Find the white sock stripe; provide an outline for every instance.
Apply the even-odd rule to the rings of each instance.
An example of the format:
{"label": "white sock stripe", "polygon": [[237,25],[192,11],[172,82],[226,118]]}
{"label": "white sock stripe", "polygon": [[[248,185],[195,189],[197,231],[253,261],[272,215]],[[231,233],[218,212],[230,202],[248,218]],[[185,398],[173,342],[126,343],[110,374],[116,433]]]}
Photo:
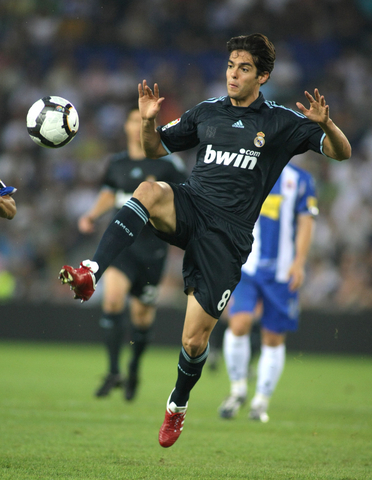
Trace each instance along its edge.
{"label": "white sock stripe", "polygon": [[145,224],[148,222],[148,216],[142,208],[136,203],[131,200],[130,200],[124,205],[130,208],[143,220]]}
{"label": "white sock stripe", "polygon": [[189,356],[183,346],[182,349],[182,354],[186,360],[190,363],[199,363],[205,360],[207,357],[209,353],[210,349],[209,342],[204,352],[199,357],[193,358]]}
{"label": "white sock stripe", "polygon": [[142,208],[136,203],[131,200],[127,200],[129,201],[123,206],[125,206],[131,209],[143,220],[145,224],[147,223],[149,218],[148,216]]}

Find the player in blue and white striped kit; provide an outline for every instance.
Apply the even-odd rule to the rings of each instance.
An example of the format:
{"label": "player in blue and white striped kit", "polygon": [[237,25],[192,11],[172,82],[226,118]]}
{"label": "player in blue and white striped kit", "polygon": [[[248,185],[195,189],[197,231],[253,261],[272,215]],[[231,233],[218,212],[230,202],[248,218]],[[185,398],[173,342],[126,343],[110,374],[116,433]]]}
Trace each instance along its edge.
{"label": "player in blue and white striped kit", "polygon": [[318,213],[314,182],[311,175],[298,167],[288,164],[283,171],[264,203],[253,232],[254,240],[252,251],[247,261],[242,268],[242,277],[232,296],[229,305],[229,327],[225,332],[223,349],[225,361],[231,384],[230,394],[219,408],[220,416],[224,418],[234,417],[247,398],[247,371],[250,358],[250,341],[249,336],[255,317],[256,306],[261,305],[262,311],[261,323],[262,341],[261,353],[258,365],[258,373],[256,393],[251,403],[250,418],[268,422],[267,407],[284,367],[285,359],[285,340],[287,331],[292,331],[298,329],[299,313],[299,295],[298,290],[304,279],[304,269],[314,226],[313,218]]}

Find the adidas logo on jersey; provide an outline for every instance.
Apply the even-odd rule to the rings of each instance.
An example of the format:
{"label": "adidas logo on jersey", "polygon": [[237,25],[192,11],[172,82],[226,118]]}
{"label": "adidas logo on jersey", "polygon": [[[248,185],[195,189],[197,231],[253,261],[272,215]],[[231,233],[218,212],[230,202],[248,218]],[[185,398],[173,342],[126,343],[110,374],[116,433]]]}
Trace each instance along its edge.
{"label": "adidas logo on jersey", "polygon": [[252,151],[241,148],[238,153],[230,152],[217,151],[212,149],[212,145],[207,145],[206,151],[204,159],[204,163],[211,163],[215,161],[216,164],[231,165],[234,167],[242,168],[252,170],[255,166],[257,162],[257,157],[259,157],[261,152]]}
{"label": "adidas logo on jersey", "polygon": [[243,122],[240,120],[239,120],[233,124],[232,127],[239,128],[244,128]]}

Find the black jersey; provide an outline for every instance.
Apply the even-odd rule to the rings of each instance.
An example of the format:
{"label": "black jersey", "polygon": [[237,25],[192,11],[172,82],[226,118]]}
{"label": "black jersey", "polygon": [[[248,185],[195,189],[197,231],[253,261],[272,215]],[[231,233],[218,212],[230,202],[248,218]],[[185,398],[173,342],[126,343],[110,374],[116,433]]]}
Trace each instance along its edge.
{"label": "black jersey", "polygon": [[164,126],[158,128],[162,142],[168,152],[181,151],[199,145],[196,163],[189,178],[186,183],[193,193],[221,216],[242,227],[251,227],[258,217],[262,204],[274,185],[284,167],[293,156],[304,152],[310,149],[322,154],[322,144],[325,134],[317,124],[307,119],[303,114],[268,101],[261,94],[249,107],[235,107],[228,96],[206,100],[184,113],[182,117]]}
{"label": "black jersey", "polygon": [[[177,183],[181,183],[185,181],[187,177],[186,168],[181,158],[177,155],[170,155],[156,159],[143,158],[142,160],[135,160],[131,159],[127,151],[119,152],[111,157],[102,182],[102,188],[107,188],[115,193],[115,207],[119,210],[132,196],[134,192],[141,182],[146,181],[161,181]],[[149,255],[159,248],[167,249],[167,244],[155,237],[148,226],[145,226],[138,239],[132,247],[142,250],[146,255],[146,251]],[[148,245],[150,240],[151,246]]]}

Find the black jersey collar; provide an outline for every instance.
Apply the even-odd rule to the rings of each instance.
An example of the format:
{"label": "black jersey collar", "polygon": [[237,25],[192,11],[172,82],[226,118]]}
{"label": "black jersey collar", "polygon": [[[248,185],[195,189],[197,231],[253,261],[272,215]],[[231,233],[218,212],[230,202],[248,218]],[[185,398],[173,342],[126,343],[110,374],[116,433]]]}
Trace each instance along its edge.
{"label": "black jersey collar", "polygon": [[[263,92],[259,92],[259,95],[257,99],[247,107],[235,107],[234,105],[234,108],[244,108],[248,109],[259,110],[264,102],[265,102],[265,99],[262,93]],[[231,100],[229,96],[226,96],[223,102],[223,105],[228,106],[233,106],[231,102]]]}

